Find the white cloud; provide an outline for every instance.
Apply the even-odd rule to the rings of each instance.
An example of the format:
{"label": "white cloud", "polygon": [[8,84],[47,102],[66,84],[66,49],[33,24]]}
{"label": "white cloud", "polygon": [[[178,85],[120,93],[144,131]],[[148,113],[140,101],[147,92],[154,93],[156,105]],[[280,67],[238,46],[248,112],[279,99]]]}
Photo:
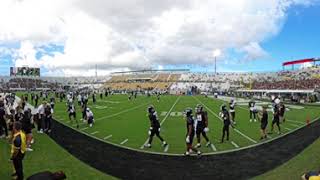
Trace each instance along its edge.
{"label": "white cloud", "polygon": [[[222,56],[231,48],[244,53],[245,59],[258,59],[268,54],[259,44],[274,36],[280,31],[285,20],[288,8],[294,5],[310,5],[316,1],[310,0],[239,0],[235,1],[213,0],[163,0],[159,1],[153,0],[120,0],[116,1],[106,0],[20,0],[1,0],[0,5],[0,42],[21,42],[21,48],[17,50],[14,61],[17,66],[24,65],[40,66],[46,68],[49,74],[62,74],[70,75],[79,74],[94,75],[94,65],[98,65],[99,71],[106,73],[116,69],[138,69],[157,66],[193,64],[204,65],[212,61],[212,50],[221,48]],[[34,57],[39,50],[39,46],[58,43],[64,45],[64,52],[54,52],[54,56],[43,56],[39,61]]]}
{"label": "white cloud", "polygon": [[242,48],[241,49],[240,51],[244,52],[246,54],[244,58],[246,60],[253,60],[261,58],[267,56],[267,52],[264,51],[260,45],[256,42],[250,42],[250,43]]}

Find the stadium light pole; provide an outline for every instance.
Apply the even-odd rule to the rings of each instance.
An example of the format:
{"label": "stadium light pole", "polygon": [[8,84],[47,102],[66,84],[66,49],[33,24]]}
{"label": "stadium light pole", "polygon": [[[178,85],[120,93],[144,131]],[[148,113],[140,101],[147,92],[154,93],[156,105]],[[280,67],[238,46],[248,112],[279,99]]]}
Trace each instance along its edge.
{"label": "stadium light pole", "polygon": [[216,59],[219,55],[220,57],[221,52],[220,49],[215,49],[213,52],[214,61],[215,65],[214,63],[215,69],[215,74],[217,73],[216,70],[217,72],[216,65]]}

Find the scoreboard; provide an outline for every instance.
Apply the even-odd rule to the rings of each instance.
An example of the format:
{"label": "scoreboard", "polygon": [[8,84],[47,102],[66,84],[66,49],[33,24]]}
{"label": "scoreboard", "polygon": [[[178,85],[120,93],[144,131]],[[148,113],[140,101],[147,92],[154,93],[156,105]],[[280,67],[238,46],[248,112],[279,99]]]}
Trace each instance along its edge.
{"label": "scoreboard", "polygon": [[40,77],[40,68],[24,67],[10,67],[10,76],[19,77]]}

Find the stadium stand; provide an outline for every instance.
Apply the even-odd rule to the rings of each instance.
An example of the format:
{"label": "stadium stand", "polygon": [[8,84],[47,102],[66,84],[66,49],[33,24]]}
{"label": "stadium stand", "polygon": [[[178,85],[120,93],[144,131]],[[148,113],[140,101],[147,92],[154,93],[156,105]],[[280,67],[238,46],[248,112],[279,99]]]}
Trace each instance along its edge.
{"label": "stadium stand", "polygon": [[231,89],[255,89],[259,90],[263,89],[294,90],[312,90],[319,89],[320,79],[320,69],[317,65],[313,67],[291,71],[268,72],[256,73],[219,73],[215,74],[203,73],[192,73],[188,72],[184,73],[162,73],[162,72],[153,74],[151,73],[138,73],[126,75],[115,75],[106,81],[105,87],[115,90],[164,90],[173,91],[175,95],[179,91],[188,91],[191,87],[195,87],[200,91],[208,92],[214,90],[228,91]]}

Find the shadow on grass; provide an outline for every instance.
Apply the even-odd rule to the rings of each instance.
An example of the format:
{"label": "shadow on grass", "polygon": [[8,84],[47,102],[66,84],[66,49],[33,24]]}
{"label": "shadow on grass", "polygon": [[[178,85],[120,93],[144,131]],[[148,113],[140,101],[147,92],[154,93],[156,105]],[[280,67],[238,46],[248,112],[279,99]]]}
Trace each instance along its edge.
{"label": "shadow on grass", "polygon": [[248,179],[264,173],[286,162],[298,154],[320,136],[320,121],[318,120],[307,126],[302,128],[289,134],[267,143],[257,146],[237,151],[220,154],[208,155],[199,157],[195,156],[188,157],[180,156],[171,156],[139,152],[123,148],[95,139],[64,125],[57,121],[54,121],[54,130],[50,133],[51,138],[76,157],[91,166],[110,175],[123,179],[182,179]]}

